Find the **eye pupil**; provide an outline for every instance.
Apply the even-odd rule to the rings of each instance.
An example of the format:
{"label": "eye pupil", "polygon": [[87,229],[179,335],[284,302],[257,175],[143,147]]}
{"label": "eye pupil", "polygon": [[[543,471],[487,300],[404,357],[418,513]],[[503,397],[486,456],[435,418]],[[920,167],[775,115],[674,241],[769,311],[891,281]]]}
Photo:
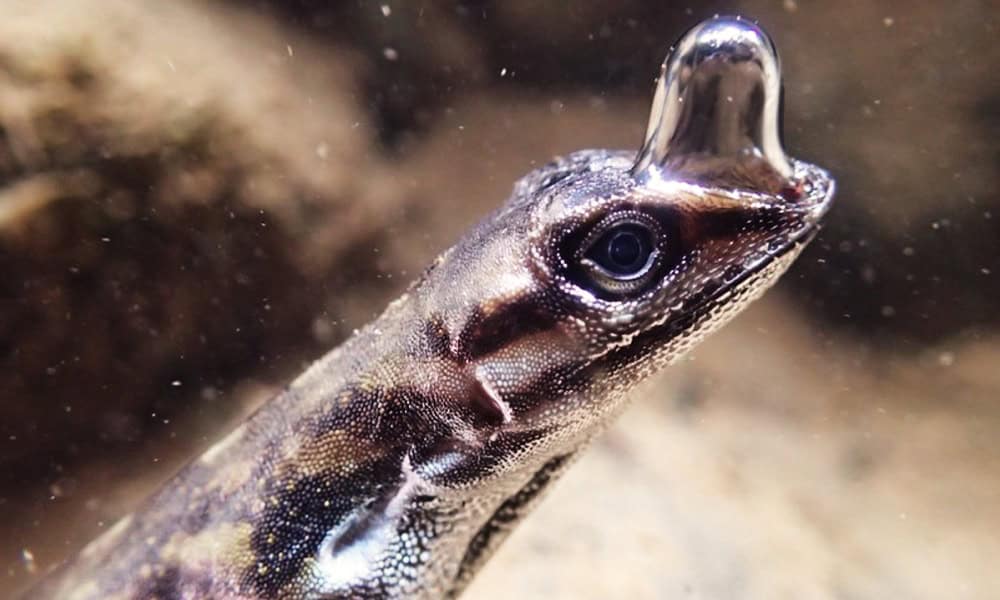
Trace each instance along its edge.
{"label": "eye pupil", "polygon": [[633,278],[645,271],[654,249],[651,231],[644,226],[634,223],[626,223],[614,227],[605,232],[593,246],[587,256],[608,275],[614,278]]}
{"label": "eye pupil", "polygon": [[636,233],[629,231],[620,231],[614,233],[609,240],[607,248],[608,256],[617,268],[616,270],[627,272],[632,271],[644,265],[643,243]]}

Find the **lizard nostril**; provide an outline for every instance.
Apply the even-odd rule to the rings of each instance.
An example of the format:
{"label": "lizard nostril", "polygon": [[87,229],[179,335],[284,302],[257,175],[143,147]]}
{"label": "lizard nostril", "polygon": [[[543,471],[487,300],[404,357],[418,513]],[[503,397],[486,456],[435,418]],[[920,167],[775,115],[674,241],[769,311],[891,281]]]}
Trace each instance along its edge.
{"label": "lizard nostril", "polygon": [[804,192],[804,187],[802,182],[789,182],[780,189],[779,193],[783,199],[789,202],[796,202],[802,199]]}

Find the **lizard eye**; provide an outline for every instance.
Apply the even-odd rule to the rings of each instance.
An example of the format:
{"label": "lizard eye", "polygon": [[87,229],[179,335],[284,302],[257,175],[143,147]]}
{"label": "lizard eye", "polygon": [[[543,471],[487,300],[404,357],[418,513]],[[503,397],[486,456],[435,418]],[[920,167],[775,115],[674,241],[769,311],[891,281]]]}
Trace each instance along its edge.
{"label": "lizard eye", "polygon": [[654,273],[660,261],[660,232],[656,222],[641,213],[627,213],[611,216],[601,221],[583,241],[577,253],[577,261],[587,279],[602,292],[615,296],[620,296],[636,292],[644,288]]}

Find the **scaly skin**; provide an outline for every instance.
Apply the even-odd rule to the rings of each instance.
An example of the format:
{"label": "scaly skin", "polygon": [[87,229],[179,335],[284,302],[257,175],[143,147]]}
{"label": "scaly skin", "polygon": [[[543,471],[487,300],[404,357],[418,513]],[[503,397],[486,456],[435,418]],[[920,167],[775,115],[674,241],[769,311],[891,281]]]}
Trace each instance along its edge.
{"label": "scaly skin", "polygon": [[[703,163],[694,178],[636,166],[634,152],[578,151],[519,180],[510,199],[445,253],[375,321],[320,360],[236,430],[187,467],[142,506],[29,592],[27,598],[78,600],[382,598],[438,598],[457,595],[492,551],[587,442],[613,418],[630,388],[676,358],[759,296],[792,262],[813,233],[833,194],[832,180],[818,168],[792,160],[791,175],[781,174],[760,158],[713,157],[708,177]],[[625,227],[647,246],[619,248],[621,258],[650,251],[640,278],[618,277],[593,265],[609,259],[612,238]]]}

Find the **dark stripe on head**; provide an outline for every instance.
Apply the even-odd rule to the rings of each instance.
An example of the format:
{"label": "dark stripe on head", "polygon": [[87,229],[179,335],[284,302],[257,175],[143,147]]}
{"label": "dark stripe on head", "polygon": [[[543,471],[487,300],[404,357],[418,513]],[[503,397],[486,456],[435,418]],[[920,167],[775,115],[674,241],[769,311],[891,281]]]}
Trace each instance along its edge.
{"label": "dark stripe on head", "polygon": [[676,213],[680,215],[679,230],[688,247],[694,247],[708,240],[717,239],[727,240],[740,238],[750,234],[766,234],[773,231],[781,222],[791,216],[790,212],[776,206],[762,206],[758,207],[742,206],[714,206],[710,205]]}
{"label": "dark stripe on head", "polygon": [[581,360],[577,362],[564,364],[557,364],[541,372],[531,381],[526,383],[519,389],[508,392],[504,397],[514,414],[519,418],[529,417],[533,413],[544,410],[550,402],[559,401],[575,391],[585,389],[590,381],[590,375],[585,367],[590,364],[590,360]]}
{"label": "dark stripe on head", "polygon": [[487,315],[481,308],[477,308],[461,333],[459,358],[470,361],[493,353],[516,342],[520,338],[548,330],[555,326],[557,319],[545,306],[541,298],[535,294],[530,294],[506,302]]}

